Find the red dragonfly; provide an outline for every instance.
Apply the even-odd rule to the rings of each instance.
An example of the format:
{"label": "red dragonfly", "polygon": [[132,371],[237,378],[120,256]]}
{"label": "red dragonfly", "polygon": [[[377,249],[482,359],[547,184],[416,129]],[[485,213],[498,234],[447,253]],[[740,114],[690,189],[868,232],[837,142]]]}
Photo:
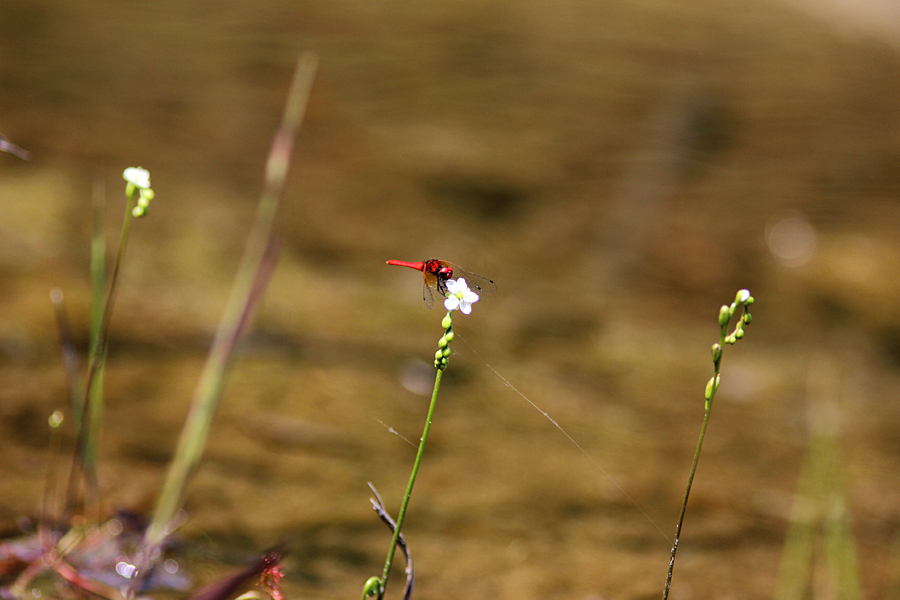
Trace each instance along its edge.
{"label": "red dragonfly", "polygon": [[450,279],[464,279],[470,289],[481,295],[496,291],[496,284],[491,280],[476,274],[466,271],[454,264],[446,261],[435,259],[430,259],[423,262],[410,262],[395,260],[386,261],[388,265],[404,266],[418,270],[423,272],[424,283],[423,290],[423,300],[429,309],[433,308],[435,293],[445,297],[447,293],[446,282]]}

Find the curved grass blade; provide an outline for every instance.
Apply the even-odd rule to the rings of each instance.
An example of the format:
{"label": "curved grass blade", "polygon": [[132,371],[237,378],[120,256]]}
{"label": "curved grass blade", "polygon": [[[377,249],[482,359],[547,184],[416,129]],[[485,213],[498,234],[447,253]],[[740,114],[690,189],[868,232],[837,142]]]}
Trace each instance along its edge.
{"label": "curved grass blade", "polygon": [[280,127],[274,137],[266,165],[265,184],[249,239],[232,290],[193,398],[191,408],[145,537],[147,554],[161,543],[169,533],[168,529],[182,503],[183,493],[188,479],[196,469],[204,448],[211,421],[223,389],[227,372],[234,359],[236,346],[244,333],[274,267],[278,248],[273,232],[275,219],[292,154],[294,141],[302,121],[315,73],[317,60],[313,54],[304,54],[299,58]]}

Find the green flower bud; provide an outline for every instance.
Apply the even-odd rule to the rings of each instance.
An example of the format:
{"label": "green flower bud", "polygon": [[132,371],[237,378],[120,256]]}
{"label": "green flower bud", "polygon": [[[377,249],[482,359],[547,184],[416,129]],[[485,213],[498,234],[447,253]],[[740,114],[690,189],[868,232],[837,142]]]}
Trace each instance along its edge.
{"label": "green flower bud", "polygon": [[744,324],[750,324],[752,320],[752,317],[750,313],[744,313],[743,317],[742,318]]}
{"label": "green flower bud", "polygon": [[744,304],[751,298],[749,290],[743,289],[737,292],[735,299],[735,303],[741,305],[739,304]]}
{"label": "green flower bud", "polygon": [[448,312],[446,316],[443,318],[442,322],[442,326],[445,330],[449,330],[452,326],[452,318],[451,313]]}
{"label": "green flower bud", "polygon": [[447,346],[449,342],[448,342],[446,334],[440,338],[438,344],[439,348],[443,349]]}
{"label": "green flower bud", "polygon": [[136,202],[136,206],[132,211],[132,215],[136,218],[142,217],[146,214],[150,201],[156,196],[152,189],[148,188],[142,188],[130,182],[129,182],[125,188],[133,190],[136,188],[139,192],[139,196]]}
{"label": "green flower bud", "polygon": [[728,305],[724,305],[720,308],[719,319],[719,323],[721,327],[726,327],[731,318],[732,313]]}
{"label": "green flower bud", "polygon": [[714,343],[712,346],[712,358],[714,363],[718,363],[721,358],[722,354],[722,346],[718,343]]}
{"label": "green flower bud", "polygon": [[706,400],[710,400],[716,392],[719,382],[719,376],[714,376],[708,381],[705,392],[705,396]]}
{"label": "green flower bud", "polygon": [[438,350],[435,354],[435,358],[436,360],[440,360],[443,358],[443,354],[442,350]]}
{"label": "green flower bud", "polygon": [[452,342],[454,337],[454,332],[451,330],[446,333],[444,337],[446,338],[448,344]]}

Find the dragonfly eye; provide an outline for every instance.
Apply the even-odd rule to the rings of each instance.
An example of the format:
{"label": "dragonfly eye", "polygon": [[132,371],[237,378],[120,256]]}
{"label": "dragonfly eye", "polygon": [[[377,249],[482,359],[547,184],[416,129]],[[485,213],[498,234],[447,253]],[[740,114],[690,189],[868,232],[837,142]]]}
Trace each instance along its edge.
{"label": "dragonfly eye", "polygon": [[453,273],[453,269],[449,267],[443,267],[439,270],[439,274],[442,279],[446,280],[451,278]]}

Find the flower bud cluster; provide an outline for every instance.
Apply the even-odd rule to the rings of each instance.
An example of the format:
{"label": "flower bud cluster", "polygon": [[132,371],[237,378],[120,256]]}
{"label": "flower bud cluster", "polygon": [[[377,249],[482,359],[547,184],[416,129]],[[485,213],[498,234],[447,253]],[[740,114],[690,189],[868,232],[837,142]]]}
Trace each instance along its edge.
{"label": "flower bud cluster", "polygon": [[[730,306],[724,305],[720,308],[719,322],[724,338],[724,342],[728,344],[734,344],[738,340],[743,338],[745,326],[751,323],[752,317],[749,311],[749,306],[753,305],[754,299],[748,290],[742,289],[736,295],[735,300]],[[731,334],[727,334],[727,328],[733,316],[741,308],[743,308],[743,312],[734,330]]]}
{"label": "flower bud cluster", "polygon": [[[720,326],[720,342],[714,343],[711,348],[712,359],[715,367],[715,375],[708,381],[705,392],[706,403],[709,408],[720,384],[719,368],[723,352],[723,344],[735,344],[737,340],[742,339],[744,335],[744,328],[753,320],[749,311],[749,307],[755,300],[745,288],[737,292],[734,303],[721,306],[718,317],[718,322]],[[739,310],[743,310],[733,332],[729,334],[728,329],[732,319]]]}
{"label": "flower bud cluster", "polygon": [[150,179],[149,172],[141,167],[133,167],[125,170],[122,177],[126,180],[126,194],[129,198],[133,198],[136,192],[138,193],[136,204],[132,211],[132,215],[136,218],[140,218],[146,214],[150,201],[154,199],[155,193],[150,187]]}
{"label": "flower bud cluster", "polygon": [[455,338],[452,326],[452,312],[448,312],[441,322],[445,332],[438,342],[439,349],[435,354],[435,368],[442,370],[447,369],[450,353],[451,355],[450,344]]}

